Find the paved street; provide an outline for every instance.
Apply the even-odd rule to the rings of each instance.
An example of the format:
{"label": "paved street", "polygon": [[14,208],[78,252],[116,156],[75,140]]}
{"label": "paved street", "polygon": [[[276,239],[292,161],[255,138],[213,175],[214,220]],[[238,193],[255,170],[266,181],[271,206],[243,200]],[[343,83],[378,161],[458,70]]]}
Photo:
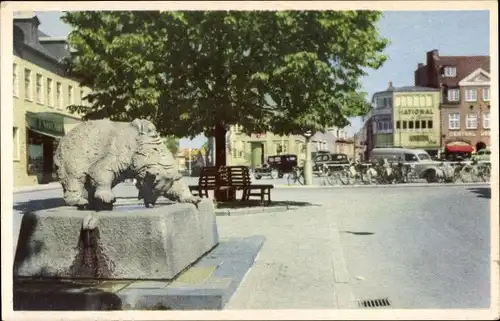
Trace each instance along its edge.
{"label": "paved street", "polygon": [[[255,264],[228,305],[228,309],[340,308],[348,306],[350,292],[358,299],[389,298],[392,308],[484,308],[489,306],[490,284],[490,234],[489,187],[484,185],[475,187],[457,186],[415,187],[382,187],[321,189],[309,188],[273,190],[273,199],[312,203],[293,211],[247,215],[218,216],[218,224],[221,237],[263,235],[267,238]],[[61,189],[17,194],[13,197],[18,207],[29,200],[30,207],[41,206],[36,199],[50,199],[43,204],[55,206],[60,203]],[[130,185],[120,185],[115,189],[117,196],[136,196],[136,190]],[[15,213],[14,235],[17,235],[21,214]]]}

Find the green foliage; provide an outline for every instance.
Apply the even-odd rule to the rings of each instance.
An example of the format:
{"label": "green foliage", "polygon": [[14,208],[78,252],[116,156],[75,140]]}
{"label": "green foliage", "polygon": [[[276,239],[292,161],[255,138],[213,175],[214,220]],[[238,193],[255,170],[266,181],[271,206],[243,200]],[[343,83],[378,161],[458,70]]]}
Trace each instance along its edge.
{"label": "green foliage", "polygon": [[213,135],[216,124],[227,126],[234,124],[242,125],[246,133],[270,131],[279,134],[298,134],[308,130],[321,131],[330,126],[342,127],[348,124],[348,118],[366,113],[366,96],[360,92],[360,78],[367,68],[378,69],[386,59],[383,51],[389,41],[380,37],[375,25],[382,15],[378,11],[201,11],[179,12],[136,11],[132,12],[104,11],[100,12],[67,12],[62,19],[74,28],[68,39],[75,50],[68,63],[68,72],[82,80],[82,84],[95,89],[88,97],[91,107],[73,105],[72,109],[86,114],[88,118],[109,117],[116,120],[130,120],[137,117],[151,119],[163,135],[188,136],[193,137],[202,132],[208,136]]}
{"label": "green foliage", "polygon": [[174,156],[178,153],[179,149],[179,139],[173,136],[169,136],[163,139],[166,146]]}

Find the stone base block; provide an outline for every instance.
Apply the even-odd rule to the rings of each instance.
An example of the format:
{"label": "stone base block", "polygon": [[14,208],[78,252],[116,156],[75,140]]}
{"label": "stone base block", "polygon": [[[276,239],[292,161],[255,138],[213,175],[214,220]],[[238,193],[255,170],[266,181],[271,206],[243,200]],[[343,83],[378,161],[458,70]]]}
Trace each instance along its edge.
{"label": "stone base block", "polygon": [[214,310],[223,309],[230,300],[239,287],[245,276],[250,270],[265,240],[264,236],[250,236],[252,237],[223,239],[217,247],[171,281],[117,280],[110,281],[96,280],[19,280],[14,282],[13,304],[15,311],[26,310],[59,311],[82,310],[91,311],[108,310],[196,310],[207,309]]}
{"label": "stone base block", "polygon": [[[14,277],[48,277],[72,279],[77,278],[100,279],[157,279],[170,280],[217,245],[219,240],[214,207],[212,200],[203,200],[197,208],[191,204],[175,204],[146,208],[138,206],[123,207],[118,210],[99,212],[80,211],[70,207],[63,207],[39,211],[25,214],[22,221],[14,265]],[[82,225],[87,227],[91,229],[82,229]]]}

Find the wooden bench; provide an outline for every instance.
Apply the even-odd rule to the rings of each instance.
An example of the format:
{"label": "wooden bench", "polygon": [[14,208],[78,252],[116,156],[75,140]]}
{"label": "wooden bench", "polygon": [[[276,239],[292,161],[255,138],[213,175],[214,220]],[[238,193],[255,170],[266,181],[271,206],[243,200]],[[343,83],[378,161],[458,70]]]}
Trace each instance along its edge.
{"label": "wooden bench", "polygon": [[[202,168],[198,182],[198,185],[193,185],[189,186],[190,190],[196,195],[203,197],[208,197],[208,190],[214,190],[224,191],[226,194],[226,200],[231,201],[236,200],[236,191],[242,191],[242,201],[248,200],[252,196],[259,196],[262,203],[265,203],[267,195],[267,203],[269,204],[271,200],[270,196],[273,185],[255,185],[251,184],[250,172],[248,167],[244,166],[227,166],[219,169],[218,171],[216,167],[206,167]],[[217,185],[217,177],[219,181]]]}

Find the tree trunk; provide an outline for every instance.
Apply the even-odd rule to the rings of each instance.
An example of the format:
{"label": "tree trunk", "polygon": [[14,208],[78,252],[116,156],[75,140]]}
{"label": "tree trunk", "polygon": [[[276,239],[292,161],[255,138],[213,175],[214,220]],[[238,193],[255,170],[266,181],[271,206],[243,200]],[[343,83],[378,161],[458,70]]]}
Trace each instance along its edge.
{"label": "tree trunk", "polygon": [[[227,131],[223,125],[224,124],[218,124],[215,128],[215,153],[216,155],[215,164],[218,169],[226,165],[226,133]],[[219,202],[227,201],[227,194],[223,191],[216,189],[214,195],[215,199]],[[218,175],[216,181],[216,185],[219,186],[222,184]]]}
{"label": "tree trunk", "polygon": [[222,124],[217,124],[215,130],[215,148],[216,156],[215,163],[217,168],[219,168],[223,166],[226,166],[226,135],[227,131],[225,128]]}

